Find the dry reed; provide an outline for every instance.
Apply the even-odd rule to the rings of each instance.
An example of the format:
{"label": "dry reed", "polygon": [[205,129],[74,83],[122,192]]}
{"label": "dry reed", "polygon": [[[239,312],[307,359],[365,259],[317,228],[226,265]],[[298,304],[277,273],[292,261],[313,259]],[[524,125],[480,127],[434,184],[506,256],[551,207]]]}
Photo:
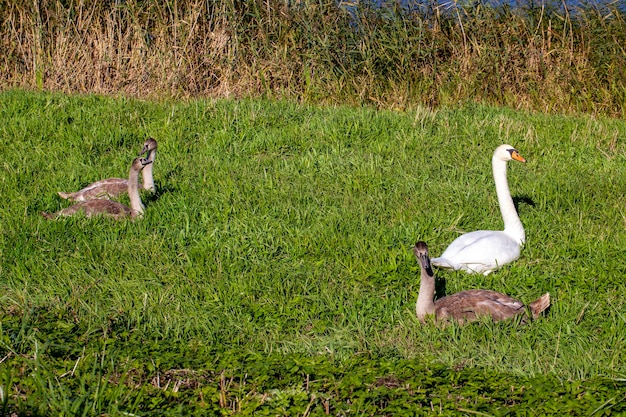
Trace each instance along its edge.
{"label": "dry reed", "polygon": [[447,8],[434,3],[408,10],[392,3],[376,7],[362,3],[349,5],[327,0],[290,2],[274,0],[234,1],[177,1],[155,2],[144,0],[35,0],[25,3],[14,0],[0,1],[1,24],[0,87],[50,90],[74,93],[120,94],[143,98],[230,97],[259,96],[284,98],[326,104],[373,105],[385,108],[448,105],[473,101],[551,112],[583,112],[625,117],[626,79],[626,23],[618,8],[582,9],[575,16],[541,7],[519,13],[508,8],[480,6]]}

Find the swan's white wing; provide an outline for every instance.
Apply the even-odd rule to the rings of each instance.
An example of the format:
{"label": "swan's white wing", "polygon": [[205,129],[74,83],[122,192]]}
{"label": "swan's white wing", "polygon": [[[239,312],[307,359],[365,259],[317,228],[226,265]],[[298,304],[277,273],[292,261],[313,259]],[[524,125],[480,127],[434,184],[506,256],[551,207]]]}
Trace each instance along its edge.
{"label": "swan's white wing", "polygon": [[464,270],[468,272],[488,273],[507,263],[511,262],[519,257],[520,253],[520,243],[504,232],[500,231],[491,231],[484,230],[467,233],[454,240],[439,258],[430,259],[432,264],[439,267],[458,270]]}

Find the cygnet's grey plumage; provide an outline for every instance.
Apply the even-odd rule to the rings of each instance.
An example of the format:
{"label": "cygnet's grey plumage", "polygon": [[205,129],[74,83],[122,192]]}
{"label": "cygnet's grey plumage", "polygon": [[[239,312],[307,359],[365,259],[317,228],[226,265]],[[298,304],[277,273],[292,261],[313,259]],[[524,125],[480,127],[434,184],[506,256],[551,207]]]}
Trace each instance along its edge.
{"label": "cygnet's grey plumage", "polygon": [[[434,275],[428,255],[428,248],[425,242],[418,241],[413,249],[420,266],[420,286],[416,309],[417,318],[423,323],[428,316],[433,316],[436,321],[456,321],[462,324],[466,322],[478,320],[482,316],[490,317],[494,321],[504,320],[520,315],[524,316],[523,321],[528,320],[528,312],[524,303],[510,296],[495,291],[478,289],[464,291],[447,296],[434,301],[435,291],[435,282]],[[550,306],[550,294],[546,293],[528,305],[531,319],[535,319]]]}
{"label": "cygnet's grey plumage", "polygon": [[[90,184],[77,192],[58,192],[58,195],[62,198],[78,202],[99,199],[105,199],[116,198],[128,191],[128,178],[108,178]],[[155,192],[155,188],[153,174],[153,166],[156,156],[158,145],[156,140],[152,138],[148,138],[144,143],[143,147],[139,155],[140,156],[148,152],[147,160],[151,162],[149,163],[142,172],[143,188],[148,191]]]}
{"label": "cygnet's grey plumage", "polygon": [[127,190],[130,200],[130,207],[124,205],[118,202],[105,199],[99,199],[83,201],[78,202],[71,206],[54,213],[43,212],[40,214],[49,219],[53,219],[59,216],[71,216],[81,212],[88,217],[99,215],[109,216],[118,219],[127,217],[134,218],[142,216],[145,208],[140,197],[138,187],[138,182],[139,172],[152,162],[144,158],[135,158],[132,162],[127,183]]}

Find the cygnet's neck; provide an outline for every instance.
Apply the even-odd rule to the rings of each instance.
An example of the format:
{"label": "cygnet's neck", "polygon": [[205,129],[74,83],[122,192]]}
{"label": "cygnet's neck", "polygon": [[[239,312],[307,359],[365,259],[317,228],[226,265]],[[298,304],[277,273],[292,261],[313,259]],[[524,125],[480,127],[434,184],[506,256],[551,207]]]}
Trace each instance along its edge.
{"label": "cygnet's neck", "polygon": [[416,313],[417,317],[420,321],[424,321],[425,316],[435,313],[434,297],[435,291],[435,281],[434,276],[429,276],[424,267],[420,267],[421,272],[420,277],[420,285],[418,297],[416,305]]}
{"label": "cygnet's neck", "polygon": [[133,212],[132,215],[135,216],[142,216],[144,211],[145,207],[142,202],[139,194],[138,185],[138,181],[139,171],[132,166],[130,170],[129,176],[128,187],[128,193],[130,200],[130,205]]}
{"label": "cygnet's neck", "polygon": [[156,155],[156,149],[152,149],[149,153],[147,158],[150,163],[143,168],[142,173],[143,189],[153,192],[155,191],[155,186],[153,176],[153,163],[155,159]]}

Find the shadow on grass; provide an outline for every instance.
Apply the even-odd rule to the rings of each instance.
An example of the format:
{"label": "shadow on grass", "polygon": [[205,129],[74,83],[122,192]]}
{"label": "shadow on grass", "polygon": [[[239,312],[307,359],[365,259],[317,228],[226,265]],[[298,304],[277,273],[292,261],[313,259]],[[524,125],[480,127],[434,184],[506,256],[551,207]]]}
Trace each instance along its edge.
{"label": "shadow on grass", "polygon": [[536,203],[534,201],[531,197],[526,195],[521,195],[523,196],[519,196],[513,197],[513,201],[517,212],[519,213],[519,208],[520,204],[524,204],[528,205],[532,207],[535,207]]}
{"label": "shadow on grass", "polygon": [[435,280],[435,299],[439,299],[445,297],[446,295],[446,283],[445,278],[436,277]]}
{"label": "shadow on grass", "polygon": [[155,193],[147,193],[141,196],[145,203],[152,203],[156,201],[164,195],[178,191],[178,189],[170,184],[165,185],[159,181],[155,181],[155,185],[156,191]]}

